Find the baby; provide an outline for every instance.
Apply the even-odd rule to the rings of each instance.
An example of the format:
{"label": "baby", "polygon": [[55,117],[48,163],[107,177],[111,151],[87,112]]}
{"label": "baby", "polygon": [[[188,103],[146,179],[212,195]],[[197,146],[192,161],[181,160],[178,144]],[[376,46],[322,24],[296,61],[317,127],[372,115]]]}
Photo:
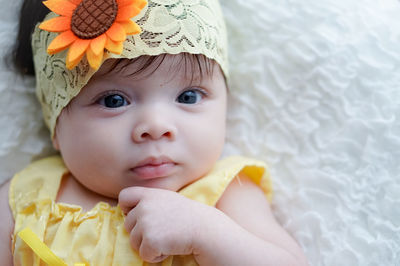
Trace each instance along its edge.
{"label": "baby", "polygon": [[[269,203],[272,193],[269,177],[265,164],[257,160],[236,156],[219,160],[224,147],[228,73],[226,33],[219,4],[216,0],[116,0],[50,0],[43,3],[52,11],[40,25],[36,27],[32,37],[33,58],[37,84],[37,96],[42,105],[45,122],[50,129],[53,145],[61,154],[34,162],[16,175],[0,189],[2,216],[0,234],[2,247],[0,251],[3,265],[87,265],[143,265],[149,263],[166,265],[307,265],[304,254],[295,242],[274,219]],[[37,5],[22,10],[21,19],[41,7]]]}

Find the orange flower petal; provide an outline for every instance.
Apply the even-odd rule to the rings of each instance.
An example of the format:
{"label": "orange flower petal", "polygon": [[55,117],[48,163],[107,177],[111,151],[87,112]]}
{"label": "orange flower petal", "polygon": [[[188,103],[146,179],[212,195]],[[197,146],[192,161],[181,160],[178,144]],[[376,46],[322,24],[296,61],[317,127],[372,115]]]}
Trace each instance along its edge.
{"label": "orange flower petal", "polygon": [[90,50],[96,55],[100,55],[98,54],[103,53],[105,45],[107,38],[108,37],[104,34],[101,35],[91,41],[90,46]]}
{"label": "orange flower petal", "polygon": [[107,37],[106,45],[105,43],[105,48],[109,51],[116,54],[121,54],[123,50],[123,42],[115,42],[108,38]]}
{"label": "orange flower petal", "polygon": [[47,52],[50,54],[54,54],[59,52],[63,50],[68,47],[71,43],[75,41],[77,38],[76,36],[72,31],[68,30],[68,31],[62,33],[57,36],[50,44],[47,49]]}
{"label": "orange flower petal", "polygon": [[140,8],[141,9],[142,9],[149,3],[145,0],[139,0],[135,1],[136,6]]}
{"label": "orange flower petal", "polygon": [[61,17],[56,17],[49,20],[45,21],[39,25],[39,27],[40,29],[52,32],[63,32],[70,29],[71,19],[71,17],[67,17],[59,16]]}
{"label": "orange flower petal", "polygon": [[114,22],[112,26],[106,31],[106,35],[111,39],[116,42],[121,42],[125,41],[126,37],[126,34],[124,29],[118,22]]}
{"label": "orange flower petal", "polygon": [[134,5],[128,5],[130,6],[126,6],[118,10],[118,12],[117,16],[115,20],[118,22],[129,20],[131,18],[139,14],[141,10],[142,9],[140,9]]}
{"label": "orange flower petal", "polygon": [[72,16],[74,10],[77,6],[69,1],[65,0],[47,0],[49,1],[45,1],[42,3],[52,11],[60,15],[70,17]]}
{"label": "orange flower petal", "polygon": [[97,55],[90,49],[88,49],[86,54],[87,56],[88,61],[91,67],[96,70],[99,68],[102,62],[104,50],[100,50],[102,51]]}
{"label": "orange flower petal", "polygon": [[120,22],[120,23],[124,28],[127,35],[130,35],[137,34],[141,33],[141,29],[136,23],[131,20],[128,20],[124,22]]}
{"label": "orange flower petal", "polygon": [[117,0],[117,2],[119,9],[120,9],[125,6],[127,5],[131,5],[136,3],[136,1],[134,0]]}
{"label": "orange flower petal", "polygon": [[89,40],[77,39],[71,46],[69,50],[68,51],[67,57],[67,61],[72,62],[76,61],[75,60],[83,55],[87,49],[91,41],[92,40]]}
{"label": "orange flower petal", "polygon": [[83,1],[81,0],[69,0],[70,2],[77,6]]}
{"label": "orange flower petal", "polygon": [[80,62],[84,55],[84,52],[81,56],[76,59],[72,61],[69,61],[68,58],[67,56],[66,65],[67,69],[71,70],[72,69]]}
{"label": "orange flower petal", "polygon": [[121,8],[130,5],[134,5],[140,9],[142,9],[147,5],[147,1],[145,0],[117,0],[118,7]]}

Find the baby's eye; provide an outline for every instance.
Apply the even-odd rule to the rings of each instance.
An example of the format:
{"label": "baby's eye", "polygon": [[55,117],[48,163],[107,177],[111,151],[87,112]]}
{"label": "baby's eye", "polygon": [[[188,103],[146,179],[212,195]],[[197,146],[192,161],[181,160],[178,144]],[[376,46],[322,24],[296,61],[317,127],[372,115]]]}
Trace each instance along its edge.
{"label": "baby's eye", "polygon": [[112,94],[104,96],[99,100],[99,104],[104,106],[108,108],[118,108],[127,105],[128,103],[124,96],[123,96],[119,94]]}
{"label": "baby's eye", "polygon": [[177,102],[185,104],[194,104],[199,102],[205,95],[205,93],[197,89],[191,89],[183,92],[177,97]]}

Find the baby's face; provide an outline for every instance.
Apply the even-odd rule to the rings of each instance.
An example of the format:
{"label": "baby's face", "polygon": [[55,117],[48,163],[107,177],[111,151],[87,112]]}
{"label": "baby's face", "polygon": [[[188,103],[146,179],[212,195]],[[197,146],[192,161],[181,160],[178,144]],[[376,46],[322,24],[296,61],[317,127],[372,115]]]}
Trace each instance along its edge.
{"label": "baby's face", "polygon": [[112,60],[107,61],[82,90],[62,112],[58,120],[54,142],[55,147],[59,149],[68,168],[76,179],[90,190],[105,196],[117,198],[121,189],[131,186],[139,186],[161,188],[176,191],[207,173],[212,167],[222,152],[225,136],[225,124],[227,91],[222,73],[216,64],[211,75],[204,74],[202,79],[195,74],[192,81],[191,70],[185,69],[180,63],[181,55],[168,55],[157,69],[151,66],[143,73],[132,76],[127,75],[138,68],[138,63],[133,63],[121,70],[116,69],[109,71]]}

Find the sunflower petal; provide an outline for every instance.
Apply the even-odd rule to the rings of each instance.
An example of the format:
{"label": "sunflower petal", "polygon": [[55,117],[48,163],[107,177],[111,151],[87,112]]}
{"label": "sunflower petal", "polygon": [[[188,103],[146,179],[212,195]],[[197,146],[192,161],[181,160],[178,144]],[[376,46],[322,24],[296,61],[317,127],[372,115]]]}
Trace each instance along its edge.
{"label": "sunflower petal", "polygon": [[131,20],[128,20],[124,22],[120,22],[120,23],[124,28],[127,35],[139,34],[141,31],[141,29],[136,23]]}
{"label": "sunflower petal", "polygon": [[122,42],[125,41],[126,37],[126,34],[124,29],[118,22],[114,22],[112,26],[106,31],[106,35],[111,39],[114,41],[118,42]]}
{"label": "sunflower petal", "polygon": [[77,6],[83,1],[81,0],[69,0],[70,2]]}
{"label": "sunflower petal", "polygon": [[45,1],[42,3],[52,11],[60,15],[70,17],[72,16],[74,10],[77,6],[69,1],[67,0],[47,0],[49,1]]}
{"label": "sunflower petal", "polygon": [[72,62],[76,60],[78,58],[83,54],[84,54],[88,47],[91,41],[92,40],[89,40],[77,39],[71,46],[68,52],[67,57],[67,61]]}
{"label": "sunflower petal", "polygon": [[137,0],[136,2],[135,0],[135,5],[140,9],[142,9],[149,3],[145,0]]}
{"label": "sunflower petal", "polygon": [[72,61],[69,61],[67,56],[66,65],[67,69],[71,70],[72,69],[77,65],[78,65],[82,58],[83,58],[84,54],[84,52],[81,56],[76,59]]}
{"label": "sunflower petal", "polygon": [[54,54],[59,52],[67,48],[70,44],[74,42],[77,38],[73,32],[69,30],[58,35],[50,44],[47,49],[47,52],[50,54]]}
{"label": "sunflower petal", "polygon": [[70,29],[71,17],[66,17],[60,16],[45,21],[39,25],[39,27],[40,29],[52,32],[63,32]]}
{"label": "sunflower petal", "polygon": [[116,54],[121,54],[123,50],[123,42],[115,42],[108,38],[107,37],[106,45],[105,43],[105,48],[109,51]]}
{"label": "sunflower petal", "polygon": [[104,50],[101,51],[98,55],[94,54],[92,50],[90,49],[89,48],[86,54],[88,61],[91,67],[96,70],[98,69],[102,62]]}
{"label": "sunflower petal", "polygon": [[98,55],[104,51],[104,49],[107,37],[105,34],[103,34],[99,36],[91,41],[90,46],[90,50],[96,55]]}
{"label": "sunflower petal", "polygon": [[117,0],[118,7],[122,8],[123,7],[130,5],[134,5],[140,9],[142,9],[147,5],[147,1],[145,0]]}
{"label": "sunflower petal", "polygon": [[117,0],[118,7],[121,8],[125,6],[135,4],[136,2],[136,0]]}
{"label": "sunflower petal", "polygon": [[131,5],[127,6],[118,10],[118,12],[117,16],[115,20],[118,22],[129,20],[131,18],[139,14],[141,10],[142,9],[140,9],[134,5]]}

